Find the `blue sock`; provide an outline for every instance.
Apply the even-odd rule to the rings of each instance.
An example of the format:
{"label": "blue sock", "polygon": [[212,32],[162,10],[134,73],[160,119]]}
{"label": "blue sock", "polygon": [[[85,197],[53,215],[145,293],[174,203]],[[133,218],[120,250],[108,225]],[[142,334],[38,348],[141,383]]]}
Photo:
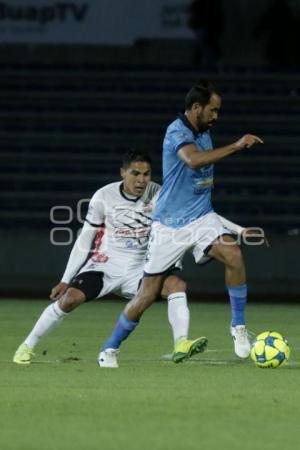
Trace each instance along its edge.
{"label": "blue sock", "polygon": [[240,286],[230,287],[228,285],[228,293],[230,298],[232,317],[232,321],[231,325],[234,326],[241,325],[245,325],[245,308],[247,301],[247,285],[245,284]]}
{"label": "blue sock", "polygon": [[102,349],[102,351],[106,350],[107,348],[111,348],[116,349],[120,347],[121,342],[125,340],[131,333],[136,327],[138,324],[138,322],[134,322],[127,319],[124,312],[123,311],[117,322],[112,334],[108,340],[104,345]]}

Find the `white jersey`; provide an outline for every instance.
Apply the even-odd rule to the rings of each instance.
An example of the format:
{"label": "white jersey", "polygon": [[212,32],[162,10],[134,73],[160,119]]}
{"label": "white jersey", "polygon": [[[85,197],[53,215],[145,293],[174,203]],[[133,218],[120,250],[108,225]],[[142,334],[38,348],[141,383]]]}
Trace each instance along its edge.
{"label": "white jersey", "polygon": [[91,199],[86,219],[89,224],[100,229],[95,242],[95,246],[93,250],[92,261],[97,262],[102,259],[106,252],[110,253],[115,252],[120,256],[122,254],[127,257],[144,256],[147,247],[152,219],[152,199],[161,187],[152,181],[148,184],[142,197],[136,198],[132,198],[122,191],[122,182],[116,182],[108,185],[98,190]]}
{"label": "white jersey", "polygon": [[143,274],[143,269],[152,221],[152,212],[153,208],[152,200],[161,187],[156,183],[149,182],[143,195],[138,198],[126,195],[122,189],[122,182],[116,182],[99,189],[93,196],[90,203],[84,226],[72,250],[62,281],[69,283],[74,276],[83,272],[98,271],[104,274],[103,281],[104,285],[99,297],[111,292],[120,292],[123,296],[130,297],[136,293],[139,281]]}

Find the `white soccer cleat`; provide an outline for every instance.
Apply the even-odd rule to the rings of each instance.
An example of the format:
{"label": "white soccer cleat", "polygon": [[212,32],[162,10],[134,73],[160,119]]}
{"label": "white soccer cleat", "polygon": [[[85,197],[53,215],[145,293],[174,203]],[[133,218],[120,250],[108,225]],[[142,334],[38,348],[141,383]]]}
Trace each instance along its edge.
{"label": "white soccer cleat", "polygon": [[119,349],[117,349],[109,348],[99,353],[98,362],[100,366],[100,367],[109,368],[117,368],[119,367],[117,359],[117,354],[119,353]]}
{"label": "white soccer cleat", "polygon": [[31,363],[34,356],[33,349],[29,347],[28,348],[28,344],[22,343],[18,348],[15,353],[13,358],[13,362],[19,364],[29,365]]}
{"label": "white soccer cleat", "polygon": [[247,330],[245,325],[238,325],[234,327],[230,326],[230,332],[233,339],[234,345],[234,350],[236,355],[240,358],[247,358],[250,354],[251,346],[249,341],[248,336]]}

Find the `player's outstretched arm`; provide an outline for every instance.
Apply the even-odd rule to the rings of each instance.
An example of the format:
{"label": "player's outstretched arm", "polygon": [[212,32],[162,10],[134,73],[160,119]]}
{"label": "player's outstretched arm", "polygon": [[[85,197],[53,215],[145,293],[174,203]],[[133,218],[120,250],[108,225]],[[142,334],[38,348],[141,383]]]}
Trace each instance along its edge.
{"label": "player's outstretched arm", "polygon": [[178,154],[181,159],[192,169],[200,168],[217,162],[227,156],[231,154],[242,150],[251,148],[254,144],[264,144],[263,140],[257,136],[249,134],[246,134],[241,138],[237,141],[227,146],[214,149],[210,151],[200,152],[195,144],[190,144],[186,145],[179,149]]}
{"label": "player's outstretched arm", "polygon": [[81,232],[76,241],[71,252],[64,274],[60,283],[53,288],[51,292],[50,297],[52,300],[56,300],[60,298],[68,288],[68,284],[75,275],[86,260],[91,248],[94,239],[97,231],[97,227],[92,226],[87,222],[85,222]]}

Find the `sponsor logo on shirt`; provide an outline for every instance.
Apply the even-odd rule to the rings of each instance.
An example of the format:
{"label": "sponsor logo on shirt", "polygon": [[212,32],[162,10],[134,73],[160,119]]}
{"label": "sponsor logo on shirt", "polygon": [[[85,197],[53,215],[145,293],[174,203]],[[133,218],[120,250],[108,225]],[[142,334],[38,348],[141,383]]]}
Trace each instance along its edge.
{"label": "sponsor logo on shirt", "polygon": [[148,236],[150,231],[149,228],[145,228],[141,227],[141,228],[130,229],[126,228],[120,228],[115,230],[115,236],[120,237],[136,237],[134,238],[142,237],[146,237]]}
{"label": "sponsor logo on shirt", "polygon": [[202,179],[197,181],[196,184],[197,186],[201,186],[205,188],[210,186],[213,185],[213,178],[204,178]]}
{"label": "sponsor logo on shirt", "polygon": [[93,262],[100,263],[106,263],[108,261],[109,257],[103,253],[99,253],[95,252],[92,257],[93,258],[91,258]]}

